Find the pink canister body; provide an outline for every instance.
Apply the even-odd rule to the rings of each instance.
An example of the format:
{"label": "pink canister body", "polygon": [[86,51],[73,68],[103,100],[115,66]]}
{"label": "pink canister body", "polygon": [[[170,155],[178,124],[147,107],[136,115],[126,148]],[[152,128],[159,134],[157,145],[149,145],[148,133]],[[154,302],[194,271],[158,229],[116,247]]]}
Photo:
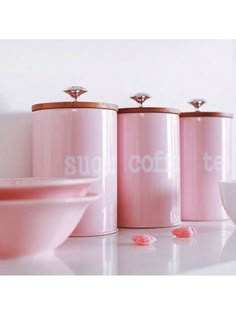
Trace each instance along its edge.
{"label": "pink canister body", "polygon": [[[175,225],[180,222],[180,176],[179,143],[179,112],[173,109],[153,107],[141,107],[137,108],[127,108],[119,109],[118,114],[118,226],[129,228],[146,228],[165,227]],[[138,94],[134,98],[137,102],[141,97],[145,99],[145,94]]]}
{"label": "pink canister body", "polygon": [[72,236],[89,236],[113,233],[117,231],[117,113],[118,107],[115,105],[102,103],[86,102],[79,102],[66,102],[39,104],[33,106],[33,175],[37,177],[75,177],[79,178],[83,177],[99,177],[99,181],[91,186],[90,193],[94,193],[98,194],[102,197],[89,208],[79,224],[72,234]]}
{"label": "pink canister body", "polygon": [[[219,181],[231,178],[231,144],[232,114],[217,112],[204,112],[199,111],[193,112],[180,113],[181,154],[181,198],[182,220],[218,220],[229,219],[222,205],[219,188]],[[202,100],[195,100],[190,103],[198,109],[206,102]]]}

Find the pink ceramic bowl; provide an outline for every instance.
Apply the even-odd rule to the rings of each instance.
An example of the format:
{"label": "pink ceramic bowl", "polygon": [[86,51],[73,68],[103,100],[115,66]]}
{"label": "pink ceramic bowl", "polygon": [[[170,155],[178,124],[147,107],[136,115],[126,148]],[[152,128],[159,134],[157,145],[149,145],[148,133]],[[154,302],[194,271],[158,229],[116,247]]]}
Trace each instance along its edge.
{"label": "pink ceramic bowl", "polygon": [[64,198],[81,197],[86,195],[91,184],[96,182],[99,179],[95,178],[37,178],[31,177],[29,178],[14,178],[0,179],[0,200],[6,200],[19,199],[24,200],[28,199],[53,198]]}
{"label": "pink ceramic bowl", "polygon": [[100,196],[96,195],[90,195],[85,197],[70,198],[64,199],[49,199],[27,200],[20,200],[0,201],[0,258],[6,258],[32,255],[36,254],[54,249],[64,242],[80,221],[87,208],[93,201],[97,200]]}

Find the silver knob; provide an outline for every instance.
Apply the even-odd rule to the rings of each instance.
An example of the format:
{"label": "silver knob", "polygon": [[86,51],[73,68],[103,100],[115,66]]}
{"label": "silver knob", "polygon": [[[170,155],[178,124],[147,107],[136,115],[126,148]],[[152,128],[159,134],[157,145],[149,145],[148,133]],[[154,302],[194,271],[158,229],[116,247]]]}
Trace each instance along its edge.
{"label": "silver knob", "polygon": [[76,102],[79,96],[87,92],[87,89],[84,88],[79,86],[74,86],[70,87],[67,89],[63,91],[68,94],[73,98],[74,98],[75,103]]}
{"label": "silver knob", "polygon": [[136,95],[129,97],[134,100],[139,104],[140,104],[140,107],[142,107],[143,103],[148,99],[152,97],[149,94],[145,93],[136,93],[138,94],[134,94]]}
{"label": "silver knob", "polygon": [[196,108],[196,111],[200,111],[201,106],[203,106],[206,102],[205,100],[201,99],[195,99],[189,102],[189,104],[190,104]]}

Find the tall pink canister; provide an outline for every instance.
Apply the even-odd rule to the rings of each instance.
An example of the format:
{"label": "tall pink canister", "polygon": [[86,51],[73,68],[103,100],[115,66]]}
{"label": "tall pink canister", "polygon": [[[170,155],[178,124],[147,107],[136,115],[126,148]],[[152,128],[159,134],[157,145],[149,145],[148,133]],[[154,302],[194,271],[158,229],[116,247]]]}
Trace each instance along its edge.
{"label": "tall pink canister", "polygon": [[228,218],[222,205],[219,188],[219,181],[229,179],[231,175],[231,138],[232,120],[233,116],[231,113],[199,111],[201,107],[206,101],[199,99],[195,99],[189,103],[194,106],[197,111],[189,112],[181,112],[180,117],[181,151],[181,198],[182,220],[222,220]]}
{"label": "tall pink canister", "polygon": [[33,116],[33,176],[40,177],[99,177],[99,182],[94,184],[91,188],[90,193],[96,193],[101,195],[100,199],[90,207],[71,236],[91,236],[96,235],[109,234],[117,231],[117,116],[118,106],[111,104],[96,102],[84,102],[76,100],[79,96],[88,91],[81,87],[72,87],[64,91],[75,99],[70,102],[61,102],[38,104],[32,106]]}
{"label": "tall pink canister", "polygon": [[146,228],[167,227],[179,224],[180,220],[180,162],[179,129],[179,111],[175,109],[159,107],[144,107],[143,102],[151,97],[143,92],[130,97],[139,103],[139,107],[129,108],[120,108],[118,112],[118,226],[129,228]]}

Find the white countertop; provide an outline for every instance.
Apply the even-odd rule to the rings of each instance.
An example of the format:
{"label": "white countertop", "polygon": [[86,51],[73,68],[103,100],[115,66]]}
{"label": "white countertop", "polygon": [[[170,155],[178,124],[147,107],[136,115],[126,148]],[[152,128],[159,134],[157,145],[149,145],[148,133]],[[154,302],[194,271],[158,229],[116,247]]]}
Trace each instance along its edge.
{"label": "white countertop", "polygon": [[[172,228],[148,229],[121,229],[118,233],[110,235],[94,237],[70,238],[62,245],[52,253],[31,257],[0,260],[0,274],[11,275],[127,275],[148,275],[211,274],[236,274],[236,227],[231,221],[203,222],[186,222],[182,225],[190,225],[196,228],[197,232],[192,238],[185,239],[173,237],[171,233]],[[152,246],[138,246],[133,243],[132,236],[138,233],[154,235],[158,239]]]}

